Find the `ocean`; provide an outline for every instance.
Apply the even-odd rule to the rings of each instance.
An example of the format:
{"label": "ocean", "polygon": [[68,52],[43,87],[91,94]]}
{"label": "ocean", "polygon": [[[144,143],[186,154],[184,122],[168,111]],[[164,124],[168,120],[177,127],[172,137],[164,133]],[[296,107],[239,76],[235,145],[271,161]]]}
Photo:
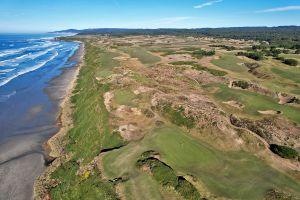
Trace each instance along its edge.
{"label": "ocean", "polygon": [[58,131],[57,121],[59,110],[59,104],[64,97],[69,80],[74,69],[79,60],[73,56],[79,47],[79,43],[60,41],[53,39],[58,35],[48,34],[0,34],[0,199],[30,199],[32,196],[32,188],[34,180],[44,169],[44,164],[42,144],[50,137]]}

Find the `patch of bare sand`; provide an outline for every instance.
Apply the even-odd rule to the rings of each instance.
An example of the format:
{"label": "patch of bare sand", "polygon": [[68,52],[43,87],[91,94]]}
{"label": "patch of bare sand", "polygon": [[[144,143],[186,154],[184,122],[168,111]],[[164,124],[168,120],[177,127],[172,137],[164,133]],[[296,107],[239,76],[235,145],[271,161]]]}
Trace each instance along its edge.
{"label": "patch of bare sand", "polygon": [[241,108],[242,110],[245,106],[239,102],[232,100],[231,101],[221,102],[225,104],[233,107],[241,110]]}
{"label": "patch of bare sand", "polygon": [[110,112],[111,110],[111,105],[114,95],[112,92],[107,92],[103,95],[104,99],[104,103],[107,110],[108,111]]}
{"label": "patch of bare sand", "polygon": [[112,113],[116,118],[112,123],[113,127],[118,127],[117,130],[123,138],[127,141],[132,141],[139,140],[144,137],[145,131],[145,130],[153,125],[155,120],[155,117],[151,118],[147,118],[145,114],[142,113],[141,109],[133,107],[125,106],[126,105],[121,105],[113,112]]}
{"label": "patch of bare sand", "polygon": [[198,61],[199,64],[206,67],[217,68],[218,68],[218,67],[211,63],[213,62],[210,61],[217,59],[221,58],[220,57],[216,55],[214,56],[204,57]]}
{"label": "patch of bare sand", "polygon": [[274,115],[281,114],[281,111],[267,110],[263,111],[257,111],[261,114],[266,115]]}
{"label": "patch of bare sand", "polygon": [[180,61],[195,61],[195,59],[189,54],[172,54],[174,55],[170,55],[163,57],[162,58],[163,63],[175,62]]}

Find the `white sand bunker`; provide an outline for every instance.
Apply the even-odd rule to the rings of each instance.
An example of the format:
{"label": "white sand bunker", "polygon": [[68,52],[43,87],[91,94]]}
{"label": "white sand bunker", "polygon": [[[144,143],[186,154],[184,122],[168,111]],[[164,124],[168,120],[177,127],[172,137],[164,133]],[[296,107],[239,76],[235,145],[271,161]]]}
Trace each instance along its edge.
{"label": "white sand bunker", "polygon": [[110,112],[111,110],[111,106],[112,100],[114,96],[115,95],[111,92],[106,92],[104,95],[104,103],[107,110],[108,111]]}
{"label": "white sand bunker", "polygon": [[281,114],[281,111],[267,110],[263,111],[257,111],[261,114],[266,115],[274,115]]}

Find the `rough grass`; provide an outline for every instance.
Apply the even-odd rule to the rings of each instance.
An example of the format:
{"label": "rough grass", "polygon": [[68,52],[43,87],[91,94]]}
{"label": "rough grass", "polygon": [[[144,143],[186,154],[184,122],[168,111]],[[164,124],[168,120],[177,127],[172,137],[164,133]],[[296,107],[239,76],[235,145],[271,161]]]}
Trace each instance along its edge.
{"label": "rough grass", "polygon": [[232,54],[225,54],[219,59],[212,60],[212,63],[216,65],[221,68],[229,70],[235,72],[246,72],[247,70],[246,66],[238,65],[238,63],[244,63],[244,61],[240,59],[236,56]]}
{"label": "rough grass", "polygon": [[75,175],[76,171],[78,170],[78,166],[76,162],[70,162],[72,161],[66,163],[57,169],[52,175],[52,177],[62,182],[56,187],[51,190],[51,199],[67,200],[88,199],[98,199],[113,200],[117,200],[118,197],[112,184],[108,182],[101,181],[100,175],[98,170],[95,170],[93,175],[92,173],[89,178],[85,179],[81,177]]}
{"label": "rough grass", "polygon": [[[210,84],[205,87],[217,87],[219,90],[215,93],[213,95],[220,103],[226,101],[234,100],[239,102],[246,106],[243,109],[242,113],[253,117],[262,116],[257,111],[270,110],[281,111],[284,116],[289,119],[297,123],[300,123],[300,108],[287,105],[280,105],[276,100],[271,97],[248,91],[229,88],[225,85],[219,84]],[[237,112],[241,112],[238,109]]]}
{"label": "rough grass", "polygon": [[124,48],[119,48],[123,51],[127,53],[133,58],[137,58],[144,64],[154,64],[160,61],[161,59],[158,57],[150,53],[145,49],[140,47],[122,47]]}
{"label": "rough grass", "polygon": [[[115,63],[109,61],[103,56],[108,54],[103,49],[92,46],[90,43],[86,42],[85,47],[86,52],[85,57],[85,65],[81,68],[78,81],[72,99],[74,106],[74,126],[68,134],[68,143],[65,150],[72,155],[71,161],[65,164],[56,171],[54,172],[53,177],[61,181],[59,185],[51,191],[52,199],[116,199],[114,198],[109,198],[115,196],[113,189],[110,185],[102,181],[101,180],[97,172],[86,180],[82,181],[75,174],[78,167],[75,161],[82,158],[84,164],[88,163],[104,149],[120,146],[124,143],[120,135],[116,133],[112,133],[109,126],[109,114],[105,108],[103,100],[103,94],[110,89],[108,84],[100,84],[96,79],[96,74],[103,69],[112,68]],[[86,194],[88,198],[81,198]]]}

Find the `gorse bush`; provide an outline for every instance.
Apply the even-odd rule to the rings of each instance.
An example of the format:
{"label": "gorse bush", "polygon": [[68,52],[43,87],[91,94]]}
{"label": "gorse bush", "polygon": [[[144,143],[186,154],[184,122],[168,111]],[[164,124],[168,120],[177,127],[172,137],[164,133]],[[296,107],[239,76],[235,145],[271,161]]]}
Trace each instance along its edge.
{"label": "gorse bush", "polygon": [[179,177],[177,176],[172,168],[166,164],[157,159],[152,157],[152,156],[158,154],[154,151],[147,151],[142,154],[140,159],[137,161],[136,166],[140,168],[145,165],[149,167],[152,174],[155,180],[159,182],[162,186],[171,187],[175,189],[178,193],[186,199],[191,200],[198,200],[202,199],[200,194],[194,186],[183,177]]}
{"label": "gorse bush", "polygon": [[292,159],[298,158],[299,154],[295,149],[285,146],[278,145],[276,144],[271,144],[270,146],[270,150],[274,153],[278,155],[283,158]]}
{"label": "gorse bush", "polygon": [[215,50],[207,51],[200,49],[193,51],[191,55],[196,58],[201,58],[205,56],[211,56],[215,55]]}
{"label": "gorse bush", "polygon": [[172,62],[169,64],[176,65],[192,65],[196,63],[193,61],[175,61],[177,62]]}
{"label": "gorse bush", "polygon": [[291,66],[297,66],[298,65],[298,61],[294,59],[284,59],[283,63],[284,63]]}
{"label": "gorse bush", "polygon": [[233,86],[239,87],[243,89],[247,89],[251,86],[250,85],[248,82],[239,80],[240,81],[235,81],[233,82]]}
{"label": "gorse bush", "polygon": [[179,177],[178,179],[178,183],[175,189],[177,191],[181,194],[184,198],[192,200],[199,200],[201,197],[199,193],[191,183],[187,181],[184,177]]}
{"label": "gorse bush", "polygon": [[264,58],[264,54],[261,52],[254,51],[252,52],[239,52],[238,51],[237,56],[245,56],[254,60],[258,60],[256,61],[263,60]]}
{"label": "gorse bush", "polygon": [[171,104],[166,104],[162,106],[162,111],[165,116],[170,119],[170,121],[176,125],[180,126],[184,126],[190,129],[191,127],[192,129],[195,125],[195,121],[194,118],[189,116],[185,116],[184,109],[182,108],[176,109],[171,106]]}

